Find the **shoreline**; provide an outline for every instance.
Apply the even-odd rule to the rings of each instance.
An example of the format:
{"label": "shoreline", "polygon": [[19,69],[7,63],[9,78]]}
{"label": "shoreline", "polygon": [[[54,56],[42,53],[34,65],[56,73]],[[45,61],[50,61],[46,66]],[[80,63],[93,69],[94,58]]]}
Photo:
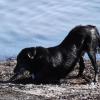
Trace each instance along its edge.
{"label": "shoreline", "polygon": [[13,60],[16,60],[16,57],[14,56],[10,56],[12,57],[0,57],[0,62]]}

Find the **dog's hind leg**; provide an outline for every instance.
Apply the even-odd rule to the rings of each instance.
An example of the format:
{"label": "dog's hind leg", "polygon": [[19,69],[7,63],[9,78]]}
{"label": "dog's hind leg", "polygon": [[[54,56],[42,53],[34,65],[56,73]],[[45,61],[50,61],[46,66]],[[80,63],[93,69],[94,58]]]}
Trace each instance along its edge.
{"label": "dog's hind leg", "polygon": [[96,62],[96,55],[95,50],[90,50],[87,52],[92,64],[94,68],[95,73],[94,80],[93,82],[97,82],[98,80],[98,66]]}
{"label": "dog's hind leg", "polygon": [[84,60],[82,56],[81,55],[79,62],[79,70],[78,77],[81,77],[83,74],[83,72],[85,68]]}

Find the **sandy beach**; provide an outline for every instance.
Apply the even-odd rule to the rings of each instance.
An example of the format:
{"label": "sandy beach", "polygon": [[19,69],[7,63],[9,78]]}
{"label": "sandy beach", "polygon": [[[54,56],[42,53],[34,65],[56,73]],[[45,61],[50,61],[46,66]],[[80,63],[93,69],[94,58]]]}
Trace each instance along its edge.
{"label": "sandy beach", "polygon": [[[41,85],[30,84],[22,85],[24,84],[20,84],[4,83],[6,84],[0,83],[0,100],[100,100],[100,73],[99,76],[99,81],[98,83],[94,85],[95,84],[90,84],[91,80],[92,81],[94,73],[93,68],[91,65],[90,61],[86,60],[85,63],[86,67],[84,73],[84,78],[76,78],[75,76],[77,75],[78,71],[78,63],[75,68],[65,79],[61,79],[60,82],[60,84],[45,84],[47,85],[39,84]],[[8,59],[4,61],[0,61],[0,81],[4,81],[9,79],[13,74],[13,70],[16,64],[16,60],[14,59]],[[100,62],[98,61],[97,62],[99,66],[100,64]],[[88,81],[88,82],[86,81],[87,79]]]}

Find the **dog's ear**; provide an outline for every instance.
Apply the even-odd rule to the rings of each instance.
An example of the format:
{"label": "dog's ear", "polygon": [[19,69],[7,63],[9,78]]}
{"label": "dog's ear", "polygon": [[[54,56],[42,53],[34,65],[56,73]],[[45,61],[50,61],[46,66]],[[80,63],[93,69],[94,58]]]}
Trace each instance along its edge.
{"label": "dog's ear", "polygon": [[36,48],[35,48],[31,50],[30,50],[27,55],[29,55],[27,56],[31,59],[35,59],[34,58],[36,54]]}

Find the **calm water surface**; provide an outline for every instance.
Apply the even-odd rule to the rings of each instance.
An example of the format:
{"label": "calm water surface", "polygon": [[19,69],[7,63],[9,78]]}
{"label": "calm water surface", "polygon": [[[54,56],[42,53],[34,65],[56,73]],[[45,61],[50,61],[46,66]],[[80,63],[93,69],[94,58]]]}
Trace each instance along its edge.
{"label": "calm water surface", "polygon": [[[34,46],[44,46],[46,47],[58,45],[67,35],[68,33],[74,26],[82,24],[84,25],[87,24],[91,24],[96,25],[100,32],[100,0],[54,0],[0,0],[0,58],[3,59],[7,57],[10,57],[15,56],[19,53],[22,48]],[[98,54],[98,58],[100,58],[99,56]]]}

